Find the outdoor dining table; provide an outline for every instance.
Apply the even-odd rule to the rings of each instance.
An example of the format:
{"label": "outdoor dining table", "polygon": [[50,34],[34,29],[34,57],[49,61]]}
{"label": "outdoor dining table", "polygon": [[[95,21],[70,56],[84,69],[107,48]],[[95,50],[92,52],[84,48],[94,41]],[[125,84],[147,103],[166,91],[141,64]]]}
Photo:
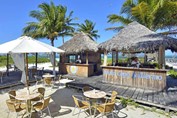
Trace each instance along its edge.
{"label": "outdoor dining table", "polygon": [[31,104],[31,100],[41,95],[39,94],[41,93],[31,93],[25,92],[22,92],[18,93],[15,97],[17,100],[26,101],[26,109],[28,116],[30,114],[31,116],[31,109],[32,111],[31,106],[32,108]]}
{"label": "outdoor dining table", "polygon": [[50,74],[46,74],[41,77],[45,78],[46,77],[53,78],[56,76],[54,75]]}
{"label": "outdoor dining table", "polygon": [[[95,106],[97,101],[100,99],[105,97],[106,95],[107,94],[103,91],[92,89],[94,90],[84,92],[83,95],[88,98],[89,98],[89,99],[91,106],[91,110],[93,107],[94,106]],[[95,117],[95,116],[94,115],[94,117]]]}
{"label": "outdoor dining table", "polygon": [[96,99],[104,98],[106,95],[107,94],[103,91],[97,90],[94,89],[94,90],[84,92],[84,94],[83,92],[84,96],[89,98]]}

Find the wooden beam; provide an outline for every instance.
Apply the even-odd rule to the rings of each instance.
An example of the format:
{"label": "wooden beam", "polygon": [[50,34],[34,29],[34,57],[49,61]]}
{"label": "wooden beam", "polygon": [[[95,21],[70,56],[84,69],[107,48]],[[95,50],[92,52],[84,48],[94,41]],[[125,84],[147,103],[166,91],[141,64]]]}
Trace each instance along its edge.
{"label": "wooden beam", "polygon": [[104,61],[103,65],[106,66],[107,66],[107,51],[104,51]]}
{"label": "wooden beam", "polygon": [[118,51],[116,51],[116,64],[118,64]]}
{"label": "wooden beam", "polygon": [[144,56],[144,63],[147,63],[147,55],[145,51]]}
{"label": "wooden beam", "polygon": [[160,69],[165,68],[165,50],[164,46],[160,46],[159,48],[158,57],[158,61],[159,67]]}
{"label": "wooden beam", "polygon": [[37,70],[37,63],[38,57],[38,53],[35,53],[35,58],[36,56],[35,60],[36,58],[35,62],[35,66]]}

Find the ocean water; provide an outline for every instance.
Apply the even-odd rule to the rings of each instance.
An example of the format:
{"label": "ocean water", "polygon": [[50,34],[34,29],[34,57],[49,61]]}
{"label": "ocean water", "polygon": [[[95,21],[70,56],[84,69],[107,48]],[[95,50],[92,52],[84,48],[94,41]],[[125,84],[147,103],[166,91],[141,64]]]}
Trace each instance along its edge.
{"label": "ocean water", "polygon": [[[164,57],[167,59],[176,59],[177,61],[177,57],[167,55],[167,56]],[[125,56],[119,56],[119,58],[124,59],[128,57]],[[56,60],[59,61],[59,56],[56,56]],[[112,59],[112,56],[110,55],[107,56],[109,57],[107,58]],[[138,56],[141,57],[143,58],[143,56]],[[102,58],[104,58],[103,55]]]}

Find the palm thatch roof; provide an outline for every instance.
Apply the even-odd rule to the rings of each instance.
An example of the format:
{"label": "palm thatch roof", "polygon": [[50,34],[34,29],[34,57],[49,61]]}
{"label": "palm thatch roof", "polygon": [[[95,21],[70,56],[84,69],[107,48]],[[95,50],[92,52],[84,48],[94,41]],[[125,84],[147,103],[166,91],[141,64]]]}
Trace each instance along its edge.
{"label": "palm thatch roof", "polygon": [[85,33],[81,32],[82,33],[77,33],[77,34],[73,36],[74,37],[64,43],[63,45],[59,47],[60,49],[64,50],[66,54],[74,54],[86,52],[97,52],[98,50],[98,44],[94,41],[87,35]]}
{"label": "palm thatch roof", "polygon": [[98,48],[102,50],[112,51],[114,50],[118,51],[133,52],[153,52],[158,50],[160,48],[158,47],[162,45],[166,48],[164,49],[169,49],[173,51],[177,52],[177,39],[165,36],[163,36],[160,34],[158,34],[150,30],[146,27],[136,22],[132,22],[124,28],[116,35],[113,38],[98,45]]}

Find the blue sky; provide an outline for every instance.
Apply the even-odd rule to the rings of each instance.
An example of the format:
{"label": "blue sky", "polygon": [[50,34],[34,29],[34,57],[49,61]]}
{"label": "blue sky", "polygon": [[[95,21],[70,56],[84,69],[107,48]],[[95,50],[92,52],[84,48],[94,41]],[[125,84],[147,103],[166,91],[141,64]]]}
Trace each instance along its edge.
{"label": "blue sky", "polygon": [[[112,26],[116,25],[115,24],[113,25],[109,23],[107,23],[107,16],[114,13],[118,14],[120,13],[120,9],[124,1],[125,0],[53,0],[56,6],[57,5],[61,4],[67,7],[69,12],[70,11],[74,11],[73,17],[77,17],[79,19],[75,22],[82,23],[83,23],[85,19],[88,19],[96,23],[95,29],[99,30],[98,34],[100,35],[100,38],[96,40],[98,41],[96,42],[100,43],[107,40],[111,38],[115,35],[115,32],[111,31],[105,31],[105,28]],[[1,0],[0,15],[1,15],[0,22],[0,44],[1,44],[8,41],[13,40],[21,36],[22,34],[22,30],[26,25],[26,23],[31,21],[35,21],[35,19],[31,18],[29,15],[30,11],[34,10],[38,10],[38,5],[44,2],[50,3],[50,0],[3,0],[2,2]],[[55,41],[55,46],[57,47],[61,45],[62,45],[62,41],[60,37],[59,39]],[[50,43],[50,41],[45,39],[41,39],[40,41],[42,41],[46,43]],[[68,40],[72,37],[66,37],[65,40]]]}
{"label": "blue sky", "polygon": [[[111,26],[111,24],[107,23],[107,16],[110,14],[115,13],[119,13],[121,5],[122,5],[124,0],[96,0],[98,1],[92,0],[53,0],[56,5],[61,4],[67,7],[69,11],[73,10],[74,12],[73,17],[77,17],[79,19],[75,22],[82,23],[83,23],[85,19],[88,19],[96,23],[96,25],[95,29],[99,30],[99,34],[101,37],[96,41],[99,43],[109,39],[115,34],[115,32],[109,31],[105,31],[105,27],[106,28]],[[1,1],[0,14],[1,14],[0,23],[0,44],[17,38],[21,36],[23,27],[25,27],[27,22],[33,21],[36,19],[34,19],[29,16],[29,12],[33,10],[37,10],[38,9],[38,5],[44,2],[50,3],[50,0],[3,0],[5,1]],[[56,41],[55,42],[55,46],[58,46],[62,44],[62,42],[60,38]],[[40,40],[49,43],[51,43],[45,39]],[[70,39],[70,37],[67,37],[66,40]]]}

